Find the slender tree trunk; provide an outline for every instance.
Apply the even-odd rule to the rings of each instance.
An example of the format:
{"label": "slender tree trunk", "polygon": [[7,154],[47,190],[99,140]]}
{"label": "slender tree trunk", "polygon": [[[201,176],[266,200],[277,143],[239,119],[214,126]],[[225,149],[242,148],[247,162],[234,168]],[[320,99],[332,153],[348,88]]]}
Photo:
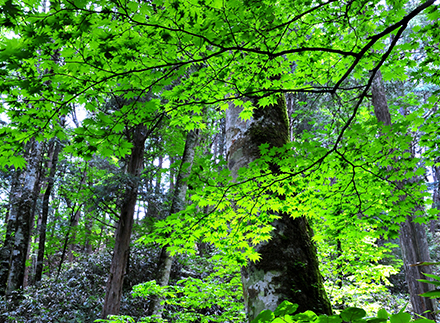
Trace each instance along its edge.
{"label": "slender tree trunk", "polygon": [[13,291],[22,287],[24,277],[27,252],[30,236],[30,225],[32,209],[35,197],[35,186],[37,183],[39,163],[41,156],[42,143],[34,140],[28,163],[20,197],[18,198],[17,205],[17,224],[14,239],[14,244],[11,258],[6,291],[6,295],[8,295]]}
{"label": "slender tree trunk", "polygon": [[45,248],[47,220],[49,211],[49,201],[54,183],[57,166],[58,158],[59,153],[61,149],[61,144],[55,138],[52,159],[49,166],[50,168],[49,175],[47,179],[47,184],[45,192],[43,198],[42,208],[40,229],[39,236],[39,241],[35,279],[36,282],[41,281],[42,277]]}
{"label": "slender tree trunk", "polygon": [[85,226],[86,234],[86,239],[84,249],[85,253],[90,255],[93,251],[92,244],[92,234],[93,222],[91,217],[87,217]]}
{"label": "slender tree trunk", "polygon": [[105,319],[109,314],[119,314],[125,268],[128,260],[130,240],[134,217],[135,208],[137,199],[139,179],[143,168],[143,163],[144,145],[146,138],[146,126],[142,125],[138,125],[134,131],[133,146],[128,166],[129,182],[126,189],[116,233],[115,244],[109,277],[107,283],[105,299],[101,317]]}
{"label": "slender tree trunk", "polygon": [[73,252],[76,245],[76,227],[78,226],[80,217],[81,217],[81,213],[82,207],[81,207],[76,211],[70,226],[71,230],[73,229],[73,233],[72,234],[69,238],[70,242],[68,248],[67,255],[68,253],[68,261],[69,263],[73,262],[74,257]]}
{"label": "slender tree trunk", "polygon": [[[419,282],[418,279],[427,279],[422,273],[432,273],[431,266],[417,266],[411,267],[410,265],[419,262],[431,262],[426,235],[425,225],[414,222],[414,216],[406,216],[405,222],[400,223],[400,244],[402,251],[406,281],[410,295],[412,307],[415,313],[424,316],[429,319],[435,320],[435,314],[436,306],[433,300],[419,296],[422,293],[429,291],[430,287],[425,283]],[[378,71],[374,78],[372,85],[372,99],[374,110],[377,120],[387,126],[392,125],[390,112],[387,103],[387,99],[380,71]],[[424,312],[429,311],[429,313]]]}
{"label": "slender tree trunk", "polygon": [[[242,268],[242,277],[243,293],[248,320],[252,321],[264,309],[274,310],[283,300],[288,300],[299,305],[299,311],[312,310],[316,313],[323,314],[331,314],[332,310],[324,288],[321,275],[319,271],[316,249],[312,241],[312,232],[307,219],[303,217],[292,219],[289,214],[280,213],[280,218],[272,223],[274,227],[271,240],[256,246],[256,250],[261,254],[261,260],[257,262],[249,262],[247,266]],[[226,113],[226,140],[228,165],[234,177],[240,168],[246,167],[260,156],[259,146],[264,143],[279,147],[287,143],[289,139],[288,119],[286,110],[285,97],[280,97],[275,105],[255,109],[250,120],[244,121],[239,116],[242,108],[231,105]]]}
{"label": "slender tree trunk", "polygon": [[[433,208],[435,208],[440,209],[440,167],[436,166],[432,167],[433,180],[435,184],[433,191]],[[437,225],[438,226],[439,219],[438,216],[436,220],[432,220],[430,224],[430,230],[432,234],[435,234],[436,230]],[[436,158],[436,164],[440,163],[440,158]]]}
{"label": "slender tree trunk", "polygon": [[[170,214],[176,213],[184,209],[185,205],[185,198],[187,190],[187,183],[185,179],[190,176],[195,154],[195,150],[198,140],[198,131],[190,131],[187,135],[183,156],[173,194],[172,205],[171,204]],[[157,274],[156,281],[159,286],[168,286],[173,260],[173,258],[167,250],[168,244],[161,249],[157,267]],[[161,304],[162,298],[156,296],[152,298],[149,309],[149,315],[161,318],[164,306]]]}

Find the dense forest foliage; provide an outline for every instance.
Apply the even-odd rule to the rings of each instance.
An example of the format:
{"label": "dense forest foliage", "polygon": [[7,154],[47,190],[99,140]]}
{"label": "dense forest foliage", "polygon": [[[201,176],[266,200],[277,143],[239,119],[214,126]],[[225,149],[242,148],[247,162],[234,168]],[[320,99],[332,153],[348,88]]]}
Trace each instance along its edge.
{"label": "dense forest foliage", "polygon": [[0,322],[328,322],[407,323],[414,319],[424,323],[437,320],[439,291],[440,195],[440,3],[434,0],[95,0],[0,0]]}

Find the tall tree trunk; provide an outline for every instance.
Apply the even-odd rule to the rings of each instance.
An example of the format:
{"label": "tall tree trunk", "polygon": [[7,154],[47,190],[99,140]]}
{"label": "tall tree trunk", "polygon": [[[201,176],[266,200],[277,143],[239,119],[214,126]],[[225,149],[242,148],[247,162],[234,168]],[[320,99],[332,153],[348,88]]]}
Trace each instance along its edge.
{"label": "tall tree trunk", "polygon": [[6,224],[6,230],[5,239],[2,247],[0,251],[0,295],[4,295],[6,290],[8,275],[9,271],[11,254],[13,247],[13,236],[16,230],[17,221],[17,209],[16,205],[20,192],[21,192],[20,187],[22,172],[21,170],[15,170],[11,182],[11,187],[9,197],[9,211],[8,218]]}
{"label": "tall tree trunk", "polygon": [[17,224],[14,239],[14,244],[10,262],[6,291],[6,295],[8,295],[13,291],[22,287],[24,277],[27,252],[30,236],[30,225],[32,209],[35,197],[35,186],[37,183],[39,164],[41,156],[42,143],[34,140],[28,162],[23,184],[21,191],[21,195],[18,199],[17,204]]}
{"label": "tall tree trunk", "polygon": [[[188,186],[186,179],[190,176],[195,154],[195,150],[198,140],[198,131],[190,131],[187,135],[183,156],[176,182],[170,212],[171,215],[184,209],[185,205],[185,198]],[[167,249],[170,246],[166,245],[161,250],[158,261],[156,282],[160,286],[168,286],[173,260],[173,259]],[[149,309],[149,315],[161,318],[164,306],[161,304],[162,298],[156,296],[152,298]]]}
{"label": "tall tree trunk", "polygon": [[91,217],[87,217],[85,226],[86,234],[86,239],[85,243],[84,250],[85,253],[90,255],[93,251],[92,244],[92,235],[93,221]]}
{"label": "tall tree trunk", "polygon": [[146,138],[146,125],[137,125],[134,131],[133,146],[129,160],[127,172],[129,176],[129,182],[127,185],[123,202],[121,207],[121,211],[115,238],[115,244],[109,277],[107,282],[105,299],[101,316],[104,320],[110,314],[119,314],[125,268],[128,260],[129,247],[134,217],[135,208],[137,199],[139,181],[143,166],[144,145]]}
{"label": "tall tree trunk", "polygon": [[74,216],[70,225],[71,230],[73,230],[72,234],[69,238],[70,242],[68,248],[67,254],[68,254],[67,258],[69,263],[73,262],[74,256],[74,249],[76,245],[76,227],[78,226],[81,215],[81,213],[82,207],[79,207]]}
{"label": "tall tree trunk", "polygon": [[[271,240],[257,245],[256,250],[261,254],[261,260],[257,262],[249,262],[247,266],[242,268],[242,279],[243,291],[248,320],[252,321],[264,309],[274,310],[283,300],[288,300],[299,305],[299,311],[311,310],[320,314],[332,314],[331,306],[325,291],[319,270],[316,249],[312,241],[312,233],[307,219],[303,217],[292,219],[287,213],[280,213],[280,218],[272,223],[274,227]],[[289,141],[289,131],[285,100],[284,96],[279,98],[276,104],[262,108],[255,108],[252,119],[245,121],[239,117],[242,108],[231,105],[226,113],[226,140],[228,164],[233,176],[237,176],[238,170],[260,157],[259,146],[264,143],[268,143],[272,147],[281,147]]]}
{"label": "tall tree trunk", "polygon": [[[429,319],[435,320],[435,314],[436,306],[433,300],[419,296],[421,294],[430,290],[428,284],[420,282],[417,279],[427,279],[422,273],[432,273],[431,266],[409,266],[418,262],[431,262],[426,235],[425,225],[414,222],[414,216],[407,215],[404,223],[400,223],[400,243],[403,258],[405,275],[412,306],[415,313],[424,316]],[[390,111],[387,104],[387,99],[380,71],[378,71],[374,78],[372,85],[372,99],[374,110],[377,120],[387,126],[392,126]],[[429,311],[429,313],[424,312]]]}
{"label": "tall tree trunk", "polygon": [[35,279],[36,282],[41,281],[42,278],[45,249],[46,235],[47,220],[49,211],[49,201],[54,184],[55,176],[57,168],[58,156],[61,149],[61,143],[56,139],[54,139],[54,145],[53,152],[49,167],[50,169],[45,192],[43,198],[42,208],[40,229],[39,236],[39,241]]}
{"label": "tall tree trunk", "polygon": [[[38,175],[36,183],[34,187],[34,199],[31,212],[30,226],[29,230],[30,230],[28,246],[26,254],[26,258],[25,262],[28,262],[30,258],[32,236],[35,235],[36,237],[36,232],[34,232],[35,218],[37,208],[37,204],[40,196],[41,184],[41,179],[44,174],[41,174],[44,172],[41,164],[38,170]],[[23,281],[23,288],[27,287],[29,283],[29,273],[32,266],[25,266],[25,271]]]}
{"label": "tall tree trunk", "polygon": [[[433,180],[434,184],[433,193],[433,208],[435,208],[440,209],[440,167],[436,166],[432,167]],[[435,234],[436,228],[438,226],[439,218],[437,215],[437,219],[430,222],[430,230],[432,234]],[[436,164],[440,163],[440,158],[436,158]]]}

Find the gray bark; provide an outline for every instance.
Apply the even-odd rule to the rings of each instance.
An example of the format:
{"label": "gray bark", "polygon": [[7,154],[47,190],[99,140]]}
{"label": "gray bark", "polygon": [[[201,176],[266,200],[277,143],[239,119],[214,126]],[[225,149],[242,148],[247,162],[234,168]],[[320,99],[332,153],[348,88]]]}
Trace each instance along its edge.
{"label": "gray bark", "polygon": [[[431,262],[426,235],[425,225],[414,222],[414,216],[407,214],[405,222],[400,223],[400,243],[403,258],[405,275],[412,306],[415,313],[424,316],[429,319],[435,320],[435,314],[436,306],[433,300],[419,296],[419,295],[428,291],[431,289],[428,284],[420,282],[417,279],[427,279],[422,273],[432,273],[431,266],[409,266],[418,262]],[[372,99],[374,110],[377,120],[387,126],[392,125],[391,118],[387,102],[387,98],[384,87],[380,70],[375,75],[372,85]],[[400,187],[404,183],[395,183]],[[411,180],[418,181],[417,177]],[[429,311],[429,313],[424,312]]]}
{"label": "gray bark", "polygon": [[[190,176],[195,154],[195,150],[198,140],[198,130],[188,132],[183,155],[175,186],[170,213],[171,214],[177,213],[185,208],[185,198],[188,186],[186,180]],[[160,286],[168,286],[173,260],[173,258],[167,250],[169,246],[165,245],[161,250],[158,261],[156,283]],[[161,318],[164,306],[161,304],[162,298],[157,296],[156,296],[151,299],[149,310],[149,315]]]}
{"label": "gray bark", "polygon": [[17,209],[16,205],[20,192],[21,192],[20,187],[22,171],[20,170],[15,170],[11,182],[11,186],[9,198],[9,211],[8,218],[6,224],[6,230],[5,239],[2,247],[0,251],[0,295],[4,295],[5,294],[9,270],[10,264],[11,252],[13,248],[13,236],[16,230],[17,221]]}
{"label": "gray bark", "polygon": [[41,157],[42,143],[34,141],[28,162],[21,191],[21,195],[17,198],[16,228],[15,232],[13,249],[11,255],[6,291],[6,295],[10,295],[13,291],[22,287],[25,271],[25,267],[27,252],[30,236],[30,231],[32,212],[32,208],[35,197],[35,186],[37,183],[39,163]]}
{"label": "gray bark", "polygon": [[[319,270],[316,249],[311,239],[312,233],[307,219],[302,217],[293,219],[287,213],[280,213],[281,218],[272,223],[275,229],[270,240],[257,246],[256,250],[261,254],[261,260],[257,262],[249,262],[247,266],[242,268],[242,282],[245,305],[249,322],[253,320],[262,310],[268,309],[273,311],[282,301],[286,300],[299,305],[298,311],[312,310],[316,313],[323,314],[332,314],[331,306],[325,291]],[[264,143],[268,143],[272,147],[281,147],[289,141],[289,129],[285,101],[285,97],[280,97],[276,105],[254,109],[253,118],[246,121],[240,119],[239,115],[242,109],[231,104],[226,114],[226,142],[228,166],[235,177],[239,169],[260,157],[259,146]],[[276,173],[277,169],[275,165],[272,170]]]}

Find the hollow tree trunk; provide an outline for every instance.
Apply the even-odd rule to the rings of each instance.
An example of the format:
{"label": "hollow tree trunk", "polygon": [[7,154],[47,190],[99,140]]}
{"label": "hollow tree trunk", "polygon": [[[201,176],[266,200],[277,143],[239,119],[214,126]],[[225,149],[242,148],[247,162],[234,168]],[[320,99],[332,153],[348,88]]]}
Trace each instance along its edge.
{"label": "hollow tree trunk", "polygon": [[124,194],[124,198],[122,203],[120,216],[116,233],[115,244],[109,277],[107,282],[105,299],[101,317],[105,319],[109,314],[119,314],[125,268],[128,260],[129,247],[134,217],[134,213],[137,199],[139,181],[143,166],[144,145],[146,138],[146,126],[142,124],[136,126],[133,135],[133,144],[127,170],[129,177],[129,181]]}
{"label": "hollow tree trunk", "polygon": [[[425,283],[419,282],[418,279],[427,279],[422,273],[432,273],[431,266],[417,266],[411,267],[410,265],[419,262],[431,262],[426,235],[425,224],[414,223],[414,216],[407,215],[404,223],[400,223],[400,243],[403,258],[405,275],[412,306],[415,313],[424,316],[429,319],[435,320],[435,315],[436,305],[432,299],[421,297],[420,294],[429,291],[430,287]],[[374,78],[372,85],[372,102],[377,120],[387,126],[392,125],[390,112],[387,103],[387,99],[380,71],[378,71]],[[397,186],[402,186],[398,182]],[[431,311],[428,313],[424,312]]]}
{"label": "hollow tree trunk", "polygon": [[18,197],[17,202],[16,226],[13,249],[11,255],[6,291],[6,295],[8,295],[13,291],[22,287],[24,277],[27,252],[30,236],[30,232],[32,209],[35,197],[35,186],[37,183],[39,164],[41,156],[42,143],[34,140],[28,162],[22,188],[21,189],[21,196]]}
{"label": "hollow tree trunk", "polygon": [[[198,140],[198,131],[190,131],[187,135],[184,151],[175,186],[170,213],[173,214],[183,210],[185,206],[185,199],[187,188],[187,183],[185,179],[190,176],[195,154],[195,150]],[[167,250],[168,245],[165,245],[161,250],[159,257],[157,268],[157,274],[156,281],[159,286],[168,286],[172,266],[173,258]],[[162,298],[157,296],[152,298],[149,309],[149,315],[161,318],[164,306],[161,304]]]}
{"label": "hollow tree trunk", "polygon": [[[248,320],[252,321],[263,309],[275,310],[282,301],[286,300],[299,305],[298,311],[312,310],[320,314],[331,314],[332,310],[324,288],[321,275],[319,271],[316,249],[311,239],[312,235],[308,221],[304,217],[292,219],[287,213],[280,213],[280,218],[272,223],[274,227],[271,240],[257,245],[256,250],[261,254],[261,260],[257,262],[249,262],[247,266],[242,268],[242,279],[243,291]],[[240,119],[239,115],[242,109],[231,104],[226,114],[226,140],[228,165],[233,175],[237,176],[238,170],[260,157],[259,146],[264,143],[268,143],[272,147],[281,147],[289,141],[289,132],[285,98],[281,96],[275,105],[268,106],[264,108],[259,107],[254,110],[252,119],[245,121]]]}

